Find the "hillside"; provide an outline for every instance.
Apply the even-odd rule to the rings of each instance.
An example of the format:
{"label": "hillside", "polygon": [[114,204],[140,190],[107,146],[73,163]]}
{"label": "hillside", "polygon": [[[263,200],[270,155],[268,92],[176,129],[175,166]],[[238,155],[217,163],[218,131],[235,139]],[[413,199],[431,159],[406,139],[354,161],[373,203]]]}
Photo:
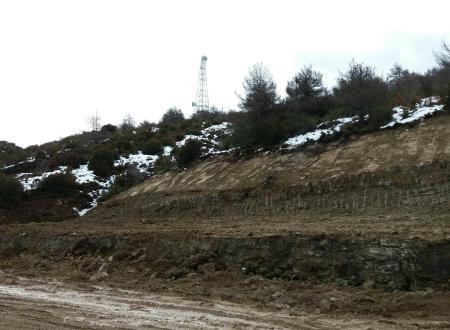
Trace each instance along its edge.
{"label": "hillside", "polygon": [[[103,201],[141,182],[146,178],[159,173],[169,173],[169,178],[175,171],[181,171],[195,159],[204,160],[203,165],[209,170],[209,159],[213,159],[212,172],[219,170],[221,155],[227,155],[236,161],[254,157],[255,161],[268,152],[274,157],[279,154],[290,153],[298,149],[305,150],[310,154],[321,154],[319,162],[294,152],[291,156],[278,159],[272,165],[272,159],[261,159],[265,171],[250,162],[237,169],[224,167],[224,176],[228,170],[243,172],[246,177],[234,177],[235,185],[230,185],[220,177],[218,185],[224,185],[223,189],[232,189],[237,184],[246,189],[250,188],[248,181],[256,180],[254,176],[260,175],[259,181],[269,179],[268,184],[292,185],[290,175],[285,178],[269,167],[281,162],[295,163],[302,168],[312,166],[312,170],[326,177],[330,171],[338,171],[329,168],[340,162],[330,149],[322,155],[325,148],[337,143],[338,153],[346,152],[342,145],[361,135],[369,117],[344,117],[319,123],[315,129],[287,139],[278,145],[252,150],[244,148],[230,148],[230,142],[234,137],[234,126],[228,122],[218,122],[225,117],[224,113],[213,113],[201,114],[189,120],[155,124],[144,123],[137,127],[105,125],[100,131],[87,132],[42,145],[23,149],[7,143],[1,144],[3,159],[10,161],[0,169],[6,175],[19,181],[25,193],[20,196],[17,192],[16,203],[5,207],[0,206],[0,219],[2,223],[38,221],[57,221],[84,215]],[[444,112],[438,98],[429,98],[423,100],[411,109],[397,107],[393,109],[391,121],[379,128],[381,131],[404,125],[416,125],[419,120]],[[310,170],[291,174],[306,183]],[[358,166],[373,167],[377,164],[359,164]],[[358,152],[358,146],[351,145],[352,152]],[[5,191],[6,196],[16,196],[11,192]],[[355,154],[355,162],[362,162],[360,158]],[[349,169],[343,169],[347,174],[354,173]],[[325,162],[330,157],[332,164]],[[202,166],[197,171],[204,171]],[[210,184],[209,179],[204,184]]]}
{"label": "hillside", "polygon": [[349,318],[378,329],[411,329],[417,326],[446,328],[450,325],[449,305],[450,301],[450,212],[450,116],[438,115],[406,125],[399,125],[367,134],[342,135],[335,129],[335,138],[325,143],[308,143],[295,150],[283,147],[250,154],[235,152],[205,157],[192,163],[189,168],[153,174],[141,183],[112,197],[81,217],[56,224],[36,223],[0,227],[1,269],[9,269],[21,276],[48,276],[62,278],[78,285],[101,283],[122,288],[131,288],[161,294],[178,294],[194,300],[223,301],[248,305],[267,311],[289,312],[289,325],[302,323],[306,315],[318,322],[330,318],[344,320]]}

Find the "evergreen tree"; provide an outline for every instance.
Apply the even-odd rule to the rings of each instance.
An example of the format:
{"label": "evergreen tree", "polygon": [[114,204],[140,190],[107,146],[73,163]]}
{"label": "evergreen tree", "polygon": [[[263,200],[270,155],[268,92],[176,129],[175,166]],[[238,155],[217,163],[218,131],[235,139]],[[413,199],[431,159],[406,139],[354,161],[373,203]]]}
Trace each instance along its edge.
{"label": "evergreen tree", "polygon": [[271,145],[279,142],[284,134],[281,126],[282,120],[282,114],[279,110],[277,103],[278,98],[276,90],[276,85],[267,67],[260,63],[258,63],[249,70],[248,76],[244,79],[244,95],[241,99],[240,107],[245,112],[240,116],[236,116],[235,127],[234,141],[236,145],[248,147]]}
{"label": "evergreen tree", "polygon": [[414,73],[409,72],[409,70],[402,68],[400,64],[395,64],[391,70],[388,76],[388,81],[390,93],[393,100],[394,105],[413,106],[422,96],[422,87],[419,79],[419,75]]}
{"label": "evergreen tree", "polygon": [[313,71],[311,66],[306,66],[298,73],[297,73],[291,81],[289,81],[287,86],[286,91],[288,95],[288,101],[292,102],[299,101],[307,101],[312,99],[316,99],[320,97],[325,95],[326,90],[323,84],[323,77],[321,73],[316,71]]}
{"label": "evergreen tree", "polygon": [[183,122],[185,119],[183,112],[179,109],[175,107],[170,107],[164,114],[161,120],[161,124],[168,125],[177,125]]}
{"label": "evergreen tree", "polygon": [[450,81],[450,47],[447,43],[443,42],[442,47],[442,51],[435,55],[438,67],[432,70],[434,80],[433,87],[433,94],[445,99],[447,92],[448,85]]}
{"label": "evergreen tree", "polygon": [[293,129],[298,131],[305,127],[305,115],[311,117],[323,117],[327,111],[327,99],[326,97],[328,93],[323,83],[323,77],[321,73],[317,71],[313,71],[311,66],[305,66],[288,83],[286,90],[288,97],[286,101],[290,118],[289,122]]}
{"label": "evergreen tree", "polygon": [[265,116],[273,109],[277,99],[276,85],[267,67],[261,63],[257,63],[249,70],[249,74],[244,81],[244,86],[245,96],[241,100],[240,108],[252,114],[257,121],[263,120]]}
{"label": "evergreen tree", "polygon": [[374,128],[378,125],[390,119],[391,115],[388,103],[388,85],[381,77],[377,75],[374,69],[361,63],[351,62],[348,71],[340,76],[338,80],[338,84],[334,91],[337,101],[341,106],[347,109],[347,114],[352,115],[358,115],[362,118],[369,114],[369,121],[374,124]]}

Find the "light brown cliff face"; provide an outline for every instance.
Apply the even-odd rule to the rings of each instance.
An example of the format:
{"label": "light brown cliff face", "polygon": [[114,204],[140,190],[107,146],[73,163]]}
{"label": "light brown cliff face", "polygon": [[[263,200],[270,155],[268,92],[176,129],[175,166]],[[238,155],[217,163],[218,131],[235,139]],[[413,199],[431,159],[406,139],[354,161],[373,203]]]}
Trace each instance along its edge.
{"label": "light brown cliff face", "polygon": [[217,191],[249,189],[261,187],[271,182],[277,189],[314,182],[331,180],[344,176],[382,173],[418,167],[425,167],[437,162],[446,163],[450,161],[450,116],[440,116],[422,122],[411,128],[403,127],[350,138],[345,142],[328,144],[323,152],[296,152],[288,154],[273,153],[260,155],[250,159],[232,160],[228,157],[219,157],[201,162],[189,169],[182,172],[170,172],[153,176],[141,185],[137,186],[122,194],[117,198],[121,199],[145,193],[181,192],[194,191]]}
{"label": "light brown cliff face", "polygon": [[122,216],[128,219],[190,218],[194,220],[199,218],[260,217],[282,220],[290,217],[294,224],[305,218],[316,219],[324,215],[350,214],[354,216],[385,216],[390,214],[440,216],[448,214],[450,202],[450,116],[443,115],[422,122],[412,127],[402,127],[354,137],[341,141],[308,147],[302,151],[285,154],[276,152],[262,154],[249,158],[223,156],[202,161],[181,172],[169,172],[153,176],[141,184],[117,196],[92,212],[94,217],[111,217],[111,205],[118,205]]}

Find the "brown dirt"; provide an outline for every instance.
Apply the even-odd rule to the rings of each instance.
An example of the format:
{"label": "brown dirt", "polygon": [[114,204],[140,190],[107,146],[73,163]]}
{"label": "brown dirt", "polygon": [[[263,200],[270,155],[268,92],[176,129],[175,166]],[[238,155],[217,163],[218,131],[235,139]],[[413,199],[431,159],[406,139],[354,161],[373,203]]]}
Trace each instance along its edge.
{"label": "brown dirt", "polygon": [[[361,136],[313,150],[288,154],[271,153],[248,159],[223,157],[207,160],[186,171],[158,175],[109,201],[81,219],[57,223],[33,223],[0,227],[0,268],[28,278],[57,279],[75,286],[74,291],[92,290],[93,284],[137,290],[142,294],[157,294],[159,299],[182,297],[197,309],[198,303],[217,304],[219,311],[225,305],[255,313],[252,322],[258,318],[273,325],[274,314],[281,319],[274,326],[313,329],[330,328],[405,329],[450,327],[450,150],[450,117],[441,115],[411,129],[404,128]],[[3,305],[10,304],[27,319],[31,328],[37,314],[46,315],[56,308],[55,319],[44,315],[44,320],[62,327],[60,315],[70,314],[69,328],[101,326],[77,323],[76,316],[85,313],[78,305],[73,314],[42,299],[36,312],[30,313],[30,297],[17,298],[0,298],[0,316],[11,323],[12,317]],[[204,313],[217,315],[217,309],[207,307]],[[122,301],[128,299],[114,292],[113,298]],[[12,285],[23,287],[25,283],[12,281]],[[2,277],[1,284],[8,285],[7,277]],[[224,322],[216,327],[229,327]],[[101,298],[105,292],[96,292]]]}

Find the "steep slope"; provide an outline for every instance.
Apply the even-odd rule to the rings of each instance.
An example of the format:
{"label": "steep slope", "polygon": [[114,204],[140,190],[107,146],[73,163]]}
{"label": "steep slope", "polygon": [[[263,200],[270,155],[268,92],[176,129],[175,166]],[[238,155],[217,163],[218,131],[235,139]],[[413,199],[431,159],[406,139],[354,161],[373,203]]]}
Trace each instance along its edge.
{"label": "steep slope", "polygon": [[450,325],[450,280],[450,115],[435,116],[412,127],[400,127],[369,134],[343,138],[332,143],[308,145],[296,152],[281,151],[248,156],[233,154],[206,159],[185,170],[154,175],[141,184],[114,197],[78,219],[55,224],[48,223],[5,226],[0,227],[0,269],[9,269],[22,276],[51,276],[76,282],[105,284],[164,293],[175,293],[198,300],[222,300],[255,305],[262,309],[286,311],[294,315],[325,313],[331,317],[353,317],[357,313],[378,319],[387,318],[394,329],[404,318],[429,327]]}
{"label": "steep slope", "polygon": [[422,122],[418,125],[410,128],[404,127],[353,137],[326,145],[308,146],[304,151],[283,154],[277,153],[268,153],[247,159],[240,157],[223,156],[201,162],[189,170],[155,175],[141,184],[121,194],[109,203],[123,202],[124,208],[141,210],[158,216],[200,214],[205,216],[218,215],[293,215],[306,209],[316,212],[338,210],[353,211],[361,213],[376,212],[387,209],[407,212],[413,209],[421,211],[447,207],[450,197],[449,185],[450,163],[450,116],[440,116]]}

